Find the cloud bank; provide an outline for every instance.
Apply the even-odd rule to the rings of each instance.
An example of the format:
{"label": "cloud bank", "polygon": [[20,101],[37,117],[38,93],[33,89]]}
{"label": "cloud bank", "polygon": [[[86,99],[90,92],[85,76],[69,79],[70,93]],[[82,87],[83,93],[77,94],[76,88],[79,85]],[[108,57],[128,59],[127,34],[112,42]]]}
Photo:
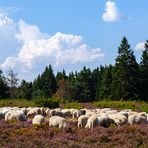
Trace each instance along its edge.
{"label": "cloud bank", "polygon": [[68,34],[63,33],[59,32],[51,36],[47,33],[42,32],[36,25],[32,25],[27,23],[23,20],[20,20],[17,22],[7,16],[4,16],[0,17],[0,28],[3,26],[9,25],[9,27],[16,28],[12,31],[14,36],[13,37],[20,46],[18,46],[17,52],[14,56],[9,56],[0,64],[0,68],[4,69],[5,70],[10,69],[14,69],[18,71],[19,73],[22,72],[31,71],[39,66],[42,66],[43,68],[47,65],[51,64],[55,67],[58,67],[68,65],[72,65],[82,63],[89,63],[103,59],[105,55],[100,48],[92,48],[84,42],[83,37],[78,35]]}

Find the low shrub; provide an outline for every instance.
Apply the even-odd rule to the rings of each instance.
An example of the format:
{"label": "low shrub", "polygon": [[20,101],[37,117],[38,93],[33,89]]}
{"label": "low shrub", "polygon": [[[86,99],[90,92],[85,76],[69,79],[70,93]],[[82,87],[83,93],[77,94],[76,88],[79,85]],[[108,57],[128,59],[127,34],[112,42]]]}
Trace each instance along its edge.
{"label": "low shrub", "polygon": [[60,107],[59,106],[59,104],[58,100],[51,99],[47,99],[44,98],[40,99],[36,99],[35,102],[36,105],[42,107],[47,107],[51,109],[56,108]]}

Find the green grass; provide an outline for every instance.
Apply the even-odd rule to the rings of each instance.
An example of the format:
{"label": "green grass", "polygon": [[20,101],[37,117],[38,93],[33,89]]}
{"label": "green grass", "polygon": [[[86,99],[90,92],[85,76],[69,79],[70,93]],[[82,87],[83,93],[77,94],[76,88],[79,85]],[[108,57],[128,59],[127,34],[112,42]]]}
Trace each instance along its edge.
{"label": "green grass", "polygon": [[70,103],[65,103],[64,106],[65,109],[70,109],[71,108],[78,109],[82,109],[83,108],[81,104],[76,102],[72,102]]}
{"label": "green grass", "polygon": [[4,99],[0,100],[0,107],[4,107],[8,106],[13,107],[17,106],[18,107],[23,107],[36,106],[36,104],[32,101],[27,100],[23,99]]}
{"label": "green grass", "polygon": [[140,101],[111,101],[107,100],[109,101],[101,101],[93,102],[93,105],[96,107],[103,108],[108,107],[106,108],[110,107],[109,108],[117,109],[121,110],[119,109],[131,109],[135,111],[141,111],[148,112],[148,103]]}
{"label": "green grass", "polygon": [[[92,105],[96,107],[103,108],[109,107],[109,108],[121,110],[122,109],[131,109],[137,111],[143,111],[148,113],[148,103],[140,101],[113,101],[107,100],[109,101],[99,101],[90,103],[90,105]],[[13,106],[23,107],[36,106],[40,106],[40,104],[36,104],[35,101],[31,101],[23,99],[3,99],[1,100],[0,101],[0,107],[4,107],[8,106],[15,107]],[[82,103],[72,102],[70,103],[65,103],[63,104],[63,108],[67,108],[67,109],[71,108],[80,109],[84,107],[80,104]]]}

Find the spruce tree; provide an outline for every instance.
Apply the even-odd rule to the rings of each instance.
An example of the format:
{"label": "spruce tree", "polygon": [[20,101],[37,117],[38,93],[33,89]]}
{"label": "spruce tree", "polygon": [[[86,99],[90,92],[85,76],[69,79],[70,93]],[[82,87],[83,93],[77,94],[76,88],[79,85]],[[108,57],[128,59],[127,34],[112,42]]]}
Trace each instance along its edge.
{"label": "spruce tree", "polygon": [[42,85],[43,95],[45,98],[49,98],[56,92],[57,86],[56,80],[51,66],[50,64],[48,67],[46,66],[45,70],[42,74],[41,77],[41,81]]}
{"label": "spruce tree", "polygon": [[137,99],[138,99],[139,95],[138,90],[138,80],[139,70],[138,63],[137,63],[133,52],[131,49],[129,43],[128,45],[128,41],[125,36],[123,38],[119,47],[118,48],[118,55],[116,59],[114,75],[113,86],[114,95],[114,99],[130,100]]}
{"label": "spruce tree", "polygon": [[99,90],[99,100],[106,99],[110,99],[112,96],[112,76],[113,66],[111,65],[107,66],[106,66],[102,68],[101,69],[101,75],[99,88],[98,92]]}
{"label": "spruce tree", "polygon": [[0,99],[4,99],[8,97],[9,96],[8,89],[9,91],[8,86],[6,80],[1,70],[0,71]]}
{"label": "spruce tree", "polygon": [[75,97],[74,99],[75,99],[81,102],[88,102],[94,100],[95,94],[94,96],[93,83],[91,72],[91,70],[86,68],[85,66],[83,69],[83,70],[80,71],[80,73],[76,73],[75,76],[76,77],[74,81],[70,83],[73,85],[71,85],[73,93]]}
{"label": "spruce tree", "polygon": [[143,53],[142,52],[142,56],[140,64],[140,80],[141,80],[140,82],[141,86],[140,84],[140,89],[141,99],[145,101],[148,101],[148,41],[146,41]]}

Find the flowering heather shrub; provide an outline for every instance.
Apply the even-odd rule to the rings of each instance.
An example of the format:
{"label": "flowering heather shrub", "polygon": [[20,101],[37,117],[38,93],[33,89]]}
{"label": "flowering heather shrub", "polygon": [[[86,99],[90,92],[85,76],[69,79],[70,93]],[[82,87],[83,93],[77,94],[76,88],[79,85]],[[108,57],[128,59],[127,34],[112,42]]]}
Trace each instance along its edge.
{"label": "flowering heather shrub", "polygon": [[85,129],[83,128],[77,129],[76,124],[76,122],[70,121],[69,127],[66,129],[53,128],[49,128],[48,123],[43,126],[33,126],[31,122],[31,121],[13,123],[13,124],[9,122],[5,122],[4,120],[0,120],[0,147],[15,148],[21,147],[22,148],[41,148],[56,147],[54,148],[60,147],[65,148],[70,147],[91,148],[89,147],[98,148],[115,147],[120,148],[118,147],[127,148],[144,147],[148,147],[148,125],[145,124],[141,125],[134,125],[132,126],[128,125],[124,125],[120,127],[112,127],[108,128],[98,127],[94,129]]}

